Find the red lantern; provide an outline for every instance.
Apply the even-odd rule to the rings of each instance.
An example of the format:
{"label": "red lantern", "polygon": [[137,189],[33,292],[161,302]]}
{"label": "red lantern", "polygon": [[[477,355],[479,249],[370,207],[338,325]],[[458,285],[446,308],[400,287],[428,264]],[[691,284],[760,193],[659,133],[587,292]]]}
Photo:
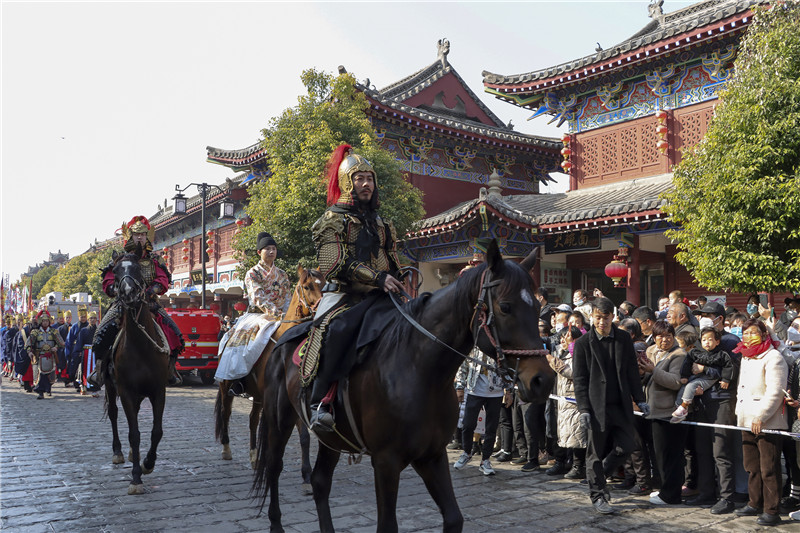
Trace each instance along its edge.
{"label": "red lantern", "polygon": [[207,231],[207,235],[209,238],[213,237],[214,232],[212,231],[214,230],[209,230]]}
{"label": "red lantern", "polygon": [[238,219],[235,221],[236,225],[237,225],[241,227],[244,223],[244,220],[242,219]]}
{"label": "red lantern", "polygon": [[614,281],[614,286],[616,287],[620,286],[622,279],[627,277],[628,273],[628,268],[627,264],[615,258],[608,264],[606,266],[604,270],[605,274]]}
{"label": "red lantern", "polygon": [[184,262],[188,262],[189,258],[189,256],[188,255],[184,255],[182,259],[183,259]]}
{"label": "red lantern", "polygon": [[563,155],[565,158],[569,158],[571,155],[571,149],[567,147],[566,147],[561,150],[562,157]]}
{"label": "red lantern", "polygon": [[666,152],[669,146],[668,142],[664,140],[661,140],[657,142],[656,146],[657,148],[662,154]]}
{"label": "red lantern", "polygon": [[243,302],[238,302],[234,305],[234,309],[237,311],[242,312],[246,310],[248,305]]}
{"label": "red lantern", "polygon": [[659,135],[666,135],[668,131],[668,129],[665,125],[661,124],[656,127],[656,133]]}
{"label": "red lantern", "polygon": [[212,247],[214,243],[214,240],[211,238],[209,238],[206,242],[208,246],[208,247]]}
{"label": "red lantern", "polygon": [[182,249],[182,250],[184,253],[185,254],[189,252],[189,248],[186,246],[185,245]]}
{"label": "red lantern", "polygon": [[184,238],[182,242],[183,242],[184,245],[188,245],[190,241],[189,240],[188,238]]}
{"label": "red lantern", "polygon": [[206,252],[208,256],[212,256],[214,252],[213,248],[210,247],[206,249]]}
{"label": "red lantern", "polygon": [[572,163],[570,161],[566,160],[561,163],[561,167],[565,170],[565,172],[569,173],[572,167]]}
{"label": "red lantern", "polygon": [[667,113],[665,110],[661,109],[657,111],[656,110],[655,117],[660,121],[664,121],[667,117]]}
{"label": "red lantern", "polygon": [[570,140],[570,136],[568,133],[564,133],[562,136],[562,143],[566,145],[569,144]]}

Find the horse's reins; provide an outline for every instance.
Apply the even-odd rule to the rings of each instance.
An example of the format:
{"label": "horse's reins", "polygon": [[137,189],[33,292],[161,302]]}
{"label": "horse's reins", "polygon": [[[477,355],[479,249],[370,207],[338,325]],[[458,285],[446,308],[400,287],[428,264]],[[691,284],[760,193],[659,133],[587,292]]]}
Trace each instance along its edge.
{"label": "horse's reins", "polygon": [[295,288],[295,293],[302,306],[298,310],[298,314],[303,314],[302,309],[304,308],[308,311],[308,315],[294,320],[281,320],[280,323],[302,323],[313,319],[313,316],[319,304],[320,300],[316,301],[313,306],[309,305],[306,295],[306,289],[300,283]]}
{"label": "horse's reins", "polygon": [[[544,349],[536,350],[503,350],[500,343],[496,341],[497,336],[492,301],[492,294],[490,289],[500,284],[503,280],[492,280],[491,270],[487,267],[481,275],[481,290],[472,315],[471,323],[475,323],[476,315],[478,321],[472,329],[473,341],[473,349],[477,346],[479,334],[482,330],[497,353],[497,365],[490,365],[478,359],[462,353],[444,342],[422,326],[405,311],[395,297],[394,293],[389,293],[391,300],[399,312],[408,322],[429,339],[455,353],[464,359],[499,374],[509,381],[515,380],[508,376],[509,370],[506,364],[505,354],[513,355],[518,357],[517,366],[519,362],[519,358],[543,356],[550,352]],[[401,290],[403,296],[410,300],[410,296],[406,292]],[[487,308],[489,312],[488,317],[486,312]]]}
{"label": "horse's reins", "polygon": [[[140,324],[139,320],[143,309],[144,309],[144,302],[139,301],[139,308],[134,322],[144,335],[153,345],[158,351],[160,353],[168,354],[170,350],[168,342],[163,332],[157,322],[155,329],[160,335],[160,339],[163,343],[164,347],[163,347],[151,337],[144,327]],[[118,283],[127,278],[129,278],[140,293],[144,292],[142,286],[136,278],[127,273],[122,276]]]}

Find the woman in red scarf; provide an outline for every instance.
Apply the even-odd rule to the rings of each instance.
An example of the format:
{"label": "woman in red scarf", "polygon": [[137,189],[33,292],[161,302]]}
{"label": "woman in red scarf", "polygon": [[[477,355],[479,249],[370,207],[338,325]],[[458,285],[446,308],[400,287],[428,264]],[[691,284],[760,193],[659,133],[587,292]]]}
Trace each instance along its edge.
{"label": "woman in red scarf", "polygon": [[781,447],[780,436],[762,433],[762,429],[787,430],[787,418],[783,405],[783,390],[787,384],[788,367],[782,355],[778,352],[764,323],[752,317],[743,324],[743,341],[733,350],[742,355],[736,406],[737,424],[742,427],[750,427],[751,431],[745,431],[742,435],[744,468],[749,474],[748,486],[749,502],[745,507],[736,511],[738,516],[758,516],[757,524],[771,526],[780,523],[779,508],[782,484],[780,462]]}

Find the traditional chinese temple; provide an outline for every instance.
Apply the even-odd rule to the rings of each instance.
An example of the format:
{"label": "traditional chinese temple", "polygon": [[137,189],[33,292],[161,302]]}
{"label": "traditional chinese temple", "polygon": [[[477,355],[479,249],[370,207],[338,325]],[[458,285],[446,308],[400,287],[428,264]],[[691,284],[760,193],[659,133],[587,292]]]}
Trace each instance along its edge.
{"label": "traditional chinese temple", "polygon": [[[401,165],[406,179],[424,192],[424,206],[427,214],[436,214],[461,202],[477,197],[480,188],[486,185],[495,168],[504,188],[519,193],[538,193],[540,183],[551,181],[549,173],[559,171],[561,143],[556,139],[540,137],[519,133],[499,119],[470,88],[448,61],[450,46],[445,38],[437,44],[437,60],[413,74],[381,89],[376,89],[367,78],[356,86],[366,97],[370,105],[366,112],[383,147],[394,154]],[[233,150],[207,147],[207,160],[246,174],[246,181],[269,177],[266,151],[256,144],[243,149]],[[471,254],[466,243],[458,256],[464,261]],[[339,73],[346,73],[345,67],[339,66]]]}
{"label": "traditional chinese temple", "polygon": [[[506,255],[524,255],[529,248],[539,247],[541,260],[540,283],[568,302],[573,288],[600,289],[614,300],[654,306],[658,297],[680,287],[691,300],[705,293],[675,259],[676,248],[663,232],[671,226],[662,210],[661,194],[672,187],[672,167],[680,161],[683,151],[699,142],[706,132],[720,89],[728,79],[740,40],[751,21],[753,0],[706,0],[668,14],[662,11],[663,0],[653,0],[649,7],[650,21],[626,40],[561,64],[513,75],[483,72],[485,91],[502,100],[530,110],[533,118],[545,116],[568,129],[563,139],[562,167],[569,175],[569,191],[561,194],[533,195],[498,189],[423,221],[411,238],[415,242],[444,238],[454,232],[484,232],[500,238]],[[743,309],[744,295],[715,295],[723,302]],[[529,235],[530,245],[523,242]]]}

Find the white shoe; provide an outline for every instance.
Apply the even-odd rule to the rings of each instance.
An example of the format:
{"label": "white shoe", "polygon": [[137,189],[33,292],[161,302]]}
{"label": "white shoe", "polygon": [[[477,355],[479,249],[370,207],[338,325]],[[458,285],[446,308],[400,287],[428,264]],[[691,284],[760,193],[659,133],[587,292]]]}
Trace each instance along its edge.
{"label": "white shoe", "polygon": [[656,490],[656,491],[651,492],[649,496],[650,497],[658,496],[660,491]]}
{"label": "white shoe", "polygon": [[465,452],[463,452],[456,462],[453,465],[456,470],[459,470],[465,466],[471,459],[471,455]]}
{"label": "white shoe", "polygon": [[496,472],[493,468],[489,459],[485,459],[487,460],[482,461],[479,467],[480,471],[485,475],[489,476],[490,475],[495,475]]}
{"label": "white shoe", "polygon": [[789,518],[793,520],[800,521],[800,510],[797,510],[799,511],[795,511],[788,514]]}
{"label": "white shoe", "polygon": [[672,414],[671,423],[680,423],[688,416],[688,412],[687,408],[680,404]]}
{"label": "white shoe", "polygon": [[649,499],[649,502],[654,505],[667,505],[667,503],[662,500],[658,494],[659,493],[655,493],[655,495],[651,495]]}

